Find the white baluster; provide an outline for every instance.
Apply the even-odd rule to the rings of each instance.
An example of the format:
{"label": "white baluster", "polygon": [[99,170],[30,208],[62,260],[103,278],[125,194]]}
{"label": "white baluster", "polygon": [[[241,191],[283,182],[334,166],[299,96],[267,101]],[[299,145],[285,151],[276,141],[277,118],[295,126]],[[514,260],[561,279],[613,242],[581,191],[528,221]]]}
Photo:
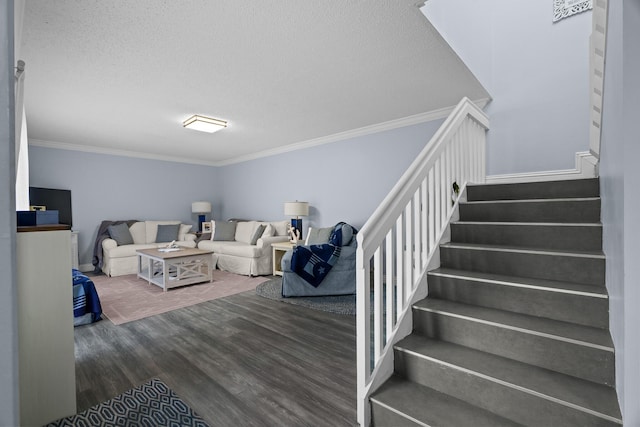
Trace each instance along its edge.
{"label": "white baluster", "polygon": [[375,252],[373,257],[374,289],[374,305],[373,309],[374,319],[374,360],[377,362],[382,351],[383,345],[383,315],[382,317],[383,309],[382,280],[381,250],[379,246]]}
{"label": "white baluster", "polygon": [[393,228],[387,234],[385,241],[386,247],[385,246],[386,280],[386,341],[388,342],[392,330],[395,323],[394,314],[394,287],[395,289],[393,278],[394,257],[393,248]]}

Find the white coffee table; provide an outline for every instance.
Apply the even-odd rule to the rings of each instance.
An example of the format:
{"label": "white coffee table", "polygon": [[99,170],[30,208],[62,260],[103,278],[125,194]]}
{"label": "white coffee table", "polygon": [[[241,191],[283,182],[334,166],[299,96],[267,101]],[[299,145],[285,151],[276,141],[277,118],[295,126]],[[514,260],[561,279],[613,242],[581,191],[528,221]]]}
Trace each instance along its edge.
{"label": "white coffee table", "polygon": [[165,292],[170,288],[203,282],[212,281],[212,272],[214,265],[212,251],[193,248],[180,248],[179,250],[164,252],[158,249],[144,249],[136,251],[138,258],[138,277],[162,288]]}

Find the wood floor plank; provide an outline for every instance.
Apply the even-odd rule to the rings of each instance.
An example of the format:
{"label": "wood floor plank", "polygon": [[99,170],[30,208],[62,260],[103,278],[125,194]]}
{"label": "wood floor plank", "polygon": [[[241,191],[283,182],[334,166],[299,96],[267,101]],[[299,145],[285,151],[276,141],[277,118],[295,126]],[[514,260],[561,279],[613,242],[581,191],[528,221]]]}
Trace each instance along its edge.
{"label": "wood floor plank", "polygon": [[356,426],[355,317],[328,313],[263,298],[251,291],[215,300],[117,326],[107,320],[76,328],[76,367],[78,412],[113,397],[154,377],[162,379],[184,400],[212,426],[244,425],[253,426]]}

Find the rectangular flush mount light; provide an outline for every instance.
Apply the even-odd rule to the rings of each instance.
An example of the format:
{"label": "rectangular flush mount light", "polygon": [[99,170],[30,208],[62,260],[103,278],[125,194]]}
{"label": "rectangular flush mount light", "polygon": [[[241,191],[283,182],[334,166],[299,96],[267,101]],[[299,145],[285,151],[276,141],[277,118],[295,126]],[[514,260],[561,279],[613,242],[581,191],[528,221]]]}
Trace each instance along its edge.
{"label": "rectangular flush mount light", "polygon": [[211,133],[218,131],[227,127],[227,122],[222,120],[217,119],[199,115],[194,115],[189,118],[183,122],[183,127],[195,130]]}

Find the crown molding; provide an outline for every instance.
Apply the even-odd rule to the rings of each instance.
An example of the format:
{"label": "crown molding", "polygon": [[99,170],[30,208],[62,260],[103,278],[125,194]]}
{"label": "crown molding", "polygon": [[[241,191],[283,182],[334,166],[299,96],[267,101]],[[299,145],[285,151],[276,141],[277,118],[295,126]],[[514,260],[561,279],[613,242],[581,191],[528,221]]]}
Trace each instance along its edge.
{"label": "crown molding", "polygon": [[83,145],[36,139],[29,138],[29,145],[39,147],[59,149],[64,150],[85,152],[89,153],[138,158],[163,161],[183,163],[208,166],[219,166],[214,162],[209,162],[196,159],[184,158],[133,151]]}
{"label": "crown molding", "polygon": [[[272,156],[354,138],[417,124],[445,118],[454,110],[455,106],[444,108],[384,122],[301,142],[232,158],[227,160],[217,162],[188,158],[184,158],[125,150],[83,145],[36,139],[29,139],[29,145],[33,146],[108,155],[139,158],[146,159],[217,167],[230,165]],[[483,98],[474,101],[480,108],[484,108],[491,98]]]}
{"label": "crown molding", "polygon": [[[290,152],[358,137],[431,121],[445,118],[452,112],[456,105],[440,109],[388,121],[326,136],[254,153],[219,162],[217,166],[224,166]],[[484,98],[472,101],[482,109],[488,104],[491,98]]]}

